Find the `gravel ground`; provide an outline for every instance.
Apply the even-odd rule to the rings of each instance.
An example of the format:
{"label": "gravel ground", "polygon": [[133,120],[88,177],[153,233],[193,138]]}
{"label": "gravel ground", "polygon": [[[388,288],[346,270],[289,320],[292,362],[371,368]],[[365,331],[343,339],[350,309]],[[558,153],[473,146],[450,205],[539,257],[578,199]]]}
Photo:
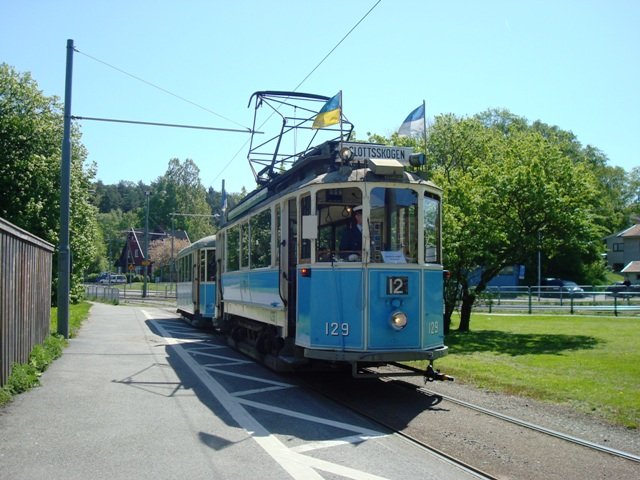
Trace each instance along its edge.
{"label": "gravel ground", "polygon": [[[447,395],[507,415],[585,440],[615,449],[620,450],[640,456],[640,431],[612,425],[603,421],[595,416],[583,414],[567,406],[552,404],[515,396],[483,391],[468,385],[457,382],[434,382],[423,385],[426,389],[443,395]],[[422,382],[415,380],[411,383],[422,386]]]}
{"label": "gravel ground", "polygon": [[[588,441],[640,456],[640,432],[613,426],[590,416],[581,414],[568,407],[553,405],[513,396],[485,392],[467,385],[453,382],[435,382],[424,385],[421,377],[404,377],[401,382],[389,382],[383,379],[363,379],[355,381],[346,378],[326,377],[315,381],[314,388],[340,403],[407,435],[420,440],[451,456],[501,479],[538,480],[566,480],[590,478],[598,479],[637,480],[640,476],[640,464],[599,452],[524,428],[447,401],[438,395],[453,397],[513,417]],[[422,394],[412,388],[403,387],[407,382],[422,387],[435,394]]]}

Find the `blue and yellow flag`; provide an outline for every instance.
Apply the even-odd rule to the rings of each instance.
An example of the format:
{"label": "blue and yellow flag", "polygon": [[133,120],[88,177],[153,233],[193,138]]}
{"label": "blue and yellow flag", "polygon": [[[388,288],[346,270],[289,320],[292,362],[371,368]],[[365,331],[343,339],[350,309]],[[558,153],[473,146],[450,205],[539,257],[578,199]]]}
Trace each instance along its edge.
{"label": "blue and yellow flag", "polygon": [[340,92],[328,100],[318,113],[313,123],[312,128],[316,129],[321,128],[339,123],[341,119],[341,92]]}

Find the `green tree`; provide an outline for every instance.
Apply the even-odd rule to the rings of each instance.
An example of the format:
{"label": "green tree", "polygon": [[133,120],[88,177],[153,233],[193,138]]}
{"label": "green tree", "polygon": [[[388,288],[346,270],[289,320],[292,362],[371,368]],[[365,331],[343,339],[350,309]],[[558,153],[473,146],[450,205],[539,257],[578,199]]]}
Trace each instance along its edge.
{"label": "green tree", "polygon": [[640,223],[640,167],[635,167],[626,175],[625,192],[627,201],[624,210],[624,215],[625,223],[622,227],[626,227],[632,224]]}
{"label": "green tree", "polygon": [[[526,126],[526,122],[502,111],[470,119],[456,119],[451,116],[438,117],[427,143],[433,180],[445,189],[444,224],[445,265],[452,273],[447,292],[455,292],[447,298],[447,327],[453,310],[452,302],[458,294],[462,300],[460,331],[469,330],[471,310],[478,295],[485,290],[489,282],[505,267],[523,263],[541,248],[550,258],[563,251],[572,250],[591,258],[597,258],[603,232],[596,223],[596,211],[598,204],[598,185],[590,164],[574,161],[560,142]],[[469,283],[470,273],[479,272],[477,283]]]}
{"label": "green tree", "polygon": [[214,230],[212,222],[213,217],[211,209],[207,201],[207,192],[200,180],[200,170],[192,159],[187,159],[183,162],[176,158],[169,160],[168,169],[164,176],[158,178],[151,186],[149,201],[149,210],[150,224],[166,230],[170,229],[172,214],[181,214],[173,216],[175,228],[187,231],[189,238],[193,241],[212,234]]}
{"label": "green tree", "polygon": [[[28,73],[20,74],[7,64],[0,64],[0,169],[0,216],[55,245],[58,244],[60,205],[60,167],[63,130],[63,109],[58,98],[45,96],[38,88],[37,84]],[[95,247],[97,231],[96,210],[89,200],[89,193],[95,170],[93,166],[86,169],[82,165],[86,157],[86,151],[81,143],[79,130],[75,125],[72,129],[72,144],[70,240],[72,264],[71,292],[74,298],[81,293],[81,282],[84,274],[96,255]],[[53,291],[56,291],[57,277],[57,259],[54,259],[54,274]]]}

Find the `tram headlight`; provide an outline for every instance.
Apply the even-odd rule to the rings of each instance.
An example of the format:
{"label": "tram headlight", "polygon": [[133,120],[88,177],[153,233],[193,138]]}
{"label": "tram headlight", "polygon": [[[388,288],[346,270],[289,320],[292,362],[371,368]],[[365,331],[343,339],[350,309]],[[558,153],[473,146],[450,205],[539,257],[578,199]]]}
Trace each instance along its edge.
{"label": "tram headlight", "polygon": [[354,155],[353,156],[353,151],[348,147],[342,147],[339,152],[339,156],[344,163],[349,163],[352,159]]}
{"label": "tram headlight", "polygon": [[397,312],[392,313],[390,317],[390,323],[392,327],[396,330],[401,330],[407,325],[408,321],[406,314],[400,311],[395,311]]}

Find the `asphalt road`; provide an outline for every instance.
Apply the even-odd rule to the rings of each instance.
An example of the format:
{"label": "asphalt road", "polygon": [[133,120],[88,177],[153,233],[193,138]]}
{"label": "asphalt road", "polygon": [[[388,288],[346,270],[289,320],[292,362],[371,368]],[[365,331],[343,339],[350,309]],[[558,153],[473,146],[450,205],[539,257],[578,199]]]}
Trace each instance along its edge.
{"label": "asphalt road", "polygon": [[165,309],[95,304],[83,328],[62,355],[42,377],[42,386],[19,396],[0,411],[0,479],[128,480],[185,478],[215,480],[255,478],[265,480],[289,478],[302,479],[462,479],[474,476],[330,402],[296,387],[295,378],[280,377],[226,347],[220,338],[195,330]]}

